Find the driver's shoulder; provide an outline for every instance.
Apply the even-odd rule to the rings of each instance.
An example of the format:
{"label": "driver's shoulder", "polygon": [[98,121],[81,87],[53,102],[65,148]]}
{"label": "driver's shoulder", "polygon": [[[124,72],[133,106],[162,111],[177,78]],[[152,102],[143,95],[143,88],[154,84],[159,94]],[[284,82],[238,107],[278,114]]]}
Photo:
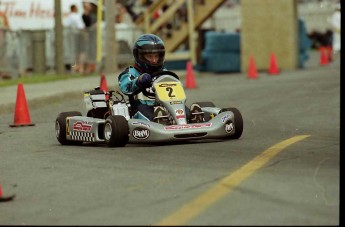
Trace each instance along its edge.
{"label": "driver's shoulder", "polygon": [[141,74],[135,67],[131,66],[129,66],[128,69],[128,73],[133,74],[131,75],[139,76]]}
{"label": "driver's shoulder", "polygon": [[119,74],[118,79],[120,80],[123,75],[127,75],[138,76],[140,75],[140,73],[136,68],[132,66],[129,66],[126,68]]}

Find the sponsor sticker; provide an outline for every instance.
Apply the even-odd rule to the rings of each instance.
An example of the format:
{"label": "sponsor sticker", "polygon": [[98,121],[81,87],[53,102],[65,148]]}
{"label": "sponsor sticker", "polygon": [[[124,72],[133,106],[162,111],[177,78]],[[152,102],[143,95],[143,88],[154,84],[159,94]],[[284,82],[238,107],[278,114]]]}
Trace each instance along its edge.
{"label": "sponsor sticker", "polygon": [[93,124],[85,121],[78,121],[74,123],[73,124],[73,130],[76,131],[90,132]]}
{"label": "sponsor sticker", "polygon": [[230,120],[229,122],[225,124],[225,130],[227,133],[231,133],[233,131],[234,127],[232,122]]}
{"label": "sponsor sticker", "polygon": [[132,125],[141,126],[147,127],[150,128],[150,124],[149,124],[142,122],[133,122]]}
{"label": "sponsor sticker", "polygon": [[175,111],[177,115],[183,115],[184,113],[183,109],[178,109]]}
{"label": "sponsor sticker", "polygon": [[138,128],[134,128],[132,132],[133,137],[139,140],[143,140],[147,139],[150,135],[150,131],[148,129],[141,127],[136,127]]}
{"label": "sponsor sticker", "polygon": [[184,119],[186,117],[183,115],[176,115],[176,118],[179,119]]}
{"label": "sponsor sticker", "polygon": [[159,87],[172,87],[178,85],[175,83],[171,82],[169,83],[161,83],[160,82]]}
{"label": "sponsor sticker", "polygon": [[178,119],[185,118],[184,110],[182,109],[177,109],[178,110],[175,110],[177,120]]}
{"label": "sponsor sticker", "polygon": [[222,123],[226,122],[230,117],[230,115],[228,114],[226,115],[221,118]]}
{"label": "sponsor sticker", "polygon": [[187,125],[189,124],[183,125],[177,125],[165,126],[164,129],[169,131],[172,130],[176,130],[193,129],[202,128],[211,127],[212,125],[212,123],[204,123],[200,124],[193,124]]}
{"label": "sponsor sticker", "polygon": [[173,105],[178,104],[182,104],[182,101],[171,101],[170,104]]}

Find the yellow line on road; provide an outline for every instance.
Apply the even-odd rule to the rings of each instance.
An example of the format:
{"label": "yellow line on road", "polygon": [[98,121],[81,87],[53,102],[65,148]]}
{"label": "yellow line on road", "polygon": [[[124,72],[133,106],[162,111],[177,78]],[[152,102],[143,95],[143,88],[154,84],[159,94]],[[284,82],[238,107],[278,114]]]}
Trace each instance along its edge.
{"label": "yellow line on road", "polygon": [[284,149],[289,146],[293,144],[310,136],[311,135],[299,135],[283,141],[269,148],[262,153],[234,172],[224,178],[216,185],[190,202],[191,203],[186,204],[174,213],[160,221],[157,225],[161,226],[172,225],[183,225],[191,219],[199,214],[209,206],[219,200],[227,194],[229,193],[237,186],[257,170],[262,167],[275,156]]}

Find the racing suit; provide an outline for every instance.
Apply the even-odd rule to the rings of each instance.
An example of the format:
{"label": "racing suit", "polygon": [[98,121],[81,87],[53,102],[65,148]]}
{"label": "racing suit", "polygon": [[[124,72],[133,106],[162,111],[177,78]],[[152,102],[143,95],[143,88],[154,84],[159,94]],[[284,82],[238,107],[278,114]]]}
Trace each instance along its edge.
{"label": "racing suit", "polygon": [[[141,92],[137,93],[139,89],[136,83],[139,76],[143,73],[138,68],[133,66],[129,66],[119,75],[118,80],[120,89],[124,94],[129,96],[129,101],[130,101],[133,118],[138,119],[143,119],[152,121],[154,117],[154,108],[155,100],[147,97]],[[163,70],[167,70],[164,67]]]}

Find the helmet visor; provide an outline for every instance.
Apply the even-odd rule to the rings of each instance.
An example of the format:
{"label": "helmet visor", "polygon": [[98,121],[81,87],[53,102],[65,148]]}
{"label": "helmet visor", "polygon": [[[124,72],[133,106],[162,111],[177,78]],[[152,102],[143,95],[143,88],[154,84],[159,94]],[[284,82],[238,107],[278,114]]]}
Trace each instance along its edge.
{"label": "helmet visor", "polygon": [[164,46],[160,45],[145,45],[138,50],[138,54],[139,60],[151,66],[159,66],[163,65],[165,56],[165,51]]}

